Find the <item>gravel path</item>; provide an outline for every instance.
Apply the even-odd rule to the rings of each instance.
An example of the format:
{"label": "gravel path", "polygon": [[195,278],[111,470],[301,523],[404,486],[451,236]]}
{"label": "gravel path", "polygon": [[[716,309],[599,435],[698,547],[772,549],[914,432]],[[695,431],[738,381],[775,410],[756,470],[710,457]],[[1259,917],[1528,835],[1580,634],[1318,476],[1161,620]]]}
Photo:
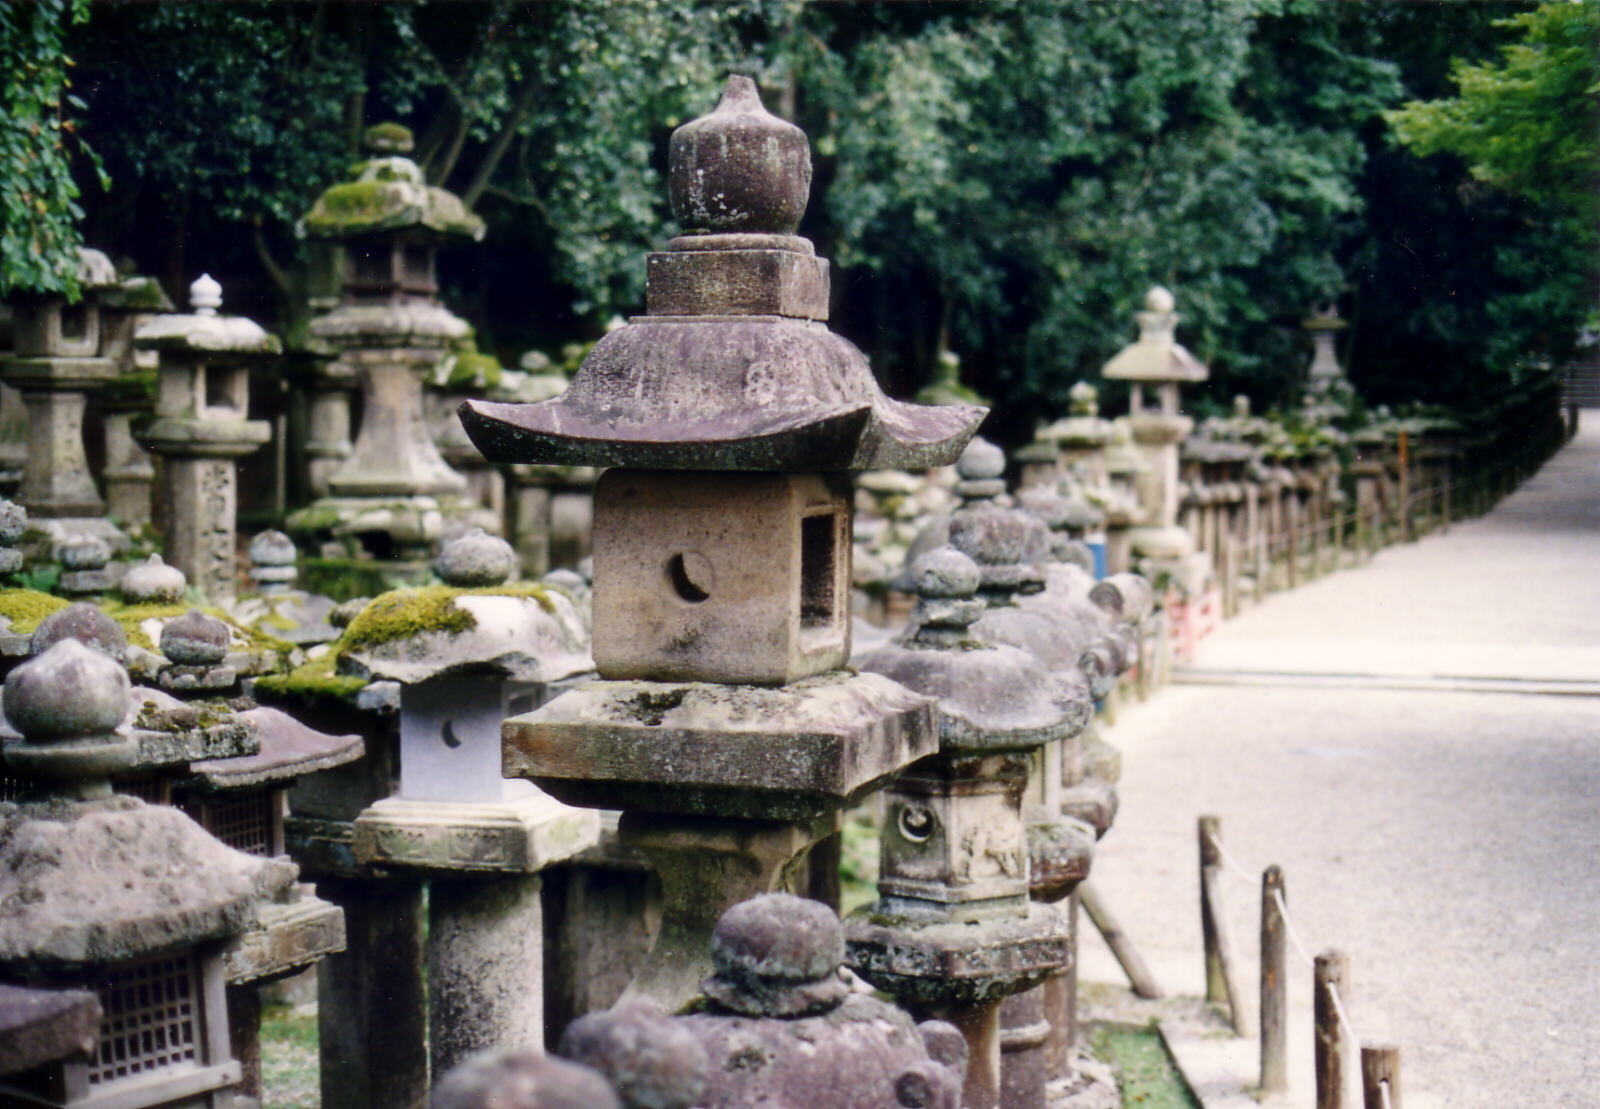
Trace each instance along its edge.
{"label": "gravel path", "polygon": [[[1600,1105],[1600,700],[1600,696],[1523,693],[1378,689],[1362,678],[1310,680],[1313,674],[1501,679],[1501,689],[1555,677],[1600,690],[1600,412],[1589,412],[1590,427],[1489,516],[1378,555],[1372,563],[1273,598],[1228,624],[1203,647],[1196,670],[1227,671],[1244,685],[1177,685],[1130,712],[1108,737],[1125,752],[1121,815],[1096,856],[1095,879],[1168,992],[1202,993],[1194,819],[1203,812],[1222,816],[1225,849],[1253,874],[1272,861],[1285,867],[1292,919],[1308,948],[1341,947],[1353,963],[1352,1019],[1363,1039],[1393,1038],[1401,1045],[1407,1106]],[[1310,1105],[1309,968],[1292,952],[1292,1103]],[[1258,893],[1256,882],[1235,874],[1227,881],[1228,913],[1253,999]],[[1085,942],[1083,977],[1112,982],[1118,972],[1097,939]],[[1240,1054],[1253,1081],[1254,1047]],[[1252,674],[1283,684],[1251,685]]]}

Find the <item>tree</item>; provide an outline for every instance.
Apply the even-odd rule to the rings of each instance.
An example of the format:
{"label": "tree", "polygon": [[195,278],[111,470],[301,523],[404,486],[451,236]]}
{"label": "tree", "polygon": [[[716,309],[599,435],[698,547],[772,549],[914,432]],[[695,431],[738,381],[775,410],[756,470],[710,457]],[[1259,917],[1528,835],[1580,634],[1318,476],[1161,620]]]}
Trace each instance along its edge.
{"label": "tree", "polygon": [[82,108],[84,103],[69,91],[68,71],[72,64],[62,47],[67,22],[83,23],[89,16],[89,0],[35,0],[31,4],[0,5],[0,63],[6,75],[0,81],[0,294],[63,292],[75,300],[78,294],[76,249],[82,242],[76,222],[84,215],[78,204],[79,190],[71,174],[70,157],[75,149],[92,160],[92,153],[76,139],[74,122],[64,118],[64,107]]}

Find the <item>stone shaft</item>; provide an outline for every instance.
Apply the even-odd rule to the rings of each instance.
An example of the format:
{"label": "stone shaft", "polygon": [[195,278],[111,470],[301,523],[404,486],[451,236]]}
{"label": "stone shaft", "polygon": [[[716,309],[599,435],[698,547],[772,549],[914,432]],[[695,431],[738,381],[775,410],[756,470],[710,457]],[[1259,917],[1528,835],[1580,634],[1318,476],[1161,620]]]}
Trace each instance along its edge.
{"label": "stone shaft", "polygon": [[428,1024],[432,1073],[439,1077],[473,1053],[490,1048],[540,1050],[543,1045],[543,930],[539,875],[530,875],[488,880],[474,876],[463,880],[435,878],[429,886],[429,933],[427,942]]}
{"label": "stone shaft", "polygon": [[167,561],[182,570],[190,583],[215,602],[229,599],[235,595],[236,562],[234,522],[237,510],[235,462],[231,459],[198,457],[168,457],[164,464],[163,488],[166,509],[165,546]]}
{"label": "stone shaft", "polygon": [[97,490],[90,472],[83,441],[83,419],[86,402],[85,393],[75,391],[49,392],[25,389],[22,395],[28,414],[28,463],[17,499],[33,517],[54,518],[102,515],[106,507]]}

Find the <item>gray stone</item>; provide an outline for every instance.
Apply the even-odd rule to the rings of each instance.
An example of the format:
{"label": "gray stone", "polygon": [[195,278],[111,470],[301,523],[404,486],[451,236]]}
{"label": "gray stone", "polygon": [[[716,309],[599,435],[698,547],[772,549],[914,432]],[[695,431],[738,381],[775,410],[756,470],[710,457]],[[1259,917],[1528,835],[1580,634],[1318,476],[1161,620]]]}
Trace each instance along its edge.
{"label": "gray stone", "polygon": [[122,661],[127,649],[127,639],[124,628],[95,605],[85,602],[78,602],[47,616],[37,625],[31,638],[30,648],[33,655],[41,655],[59,642],[70,639],[86,644],[118,662]]}
{"label": "gray stone", "polygon": [[173,662],[185,666],[203,667],[221,663],[227,654],[231,638],[229,627],[220,620],[197,609],[192,610],[168,622],[161,631],[160,646],[162,653]]}
{"label": "gray stone", "polygon": [[669,149],[669,196],[674,214],[687,231],[793,234],[809,200],[811,169],[809,144],[802,130],[769,114],[763,107],[754,82],[747,77],[732,75],[714,112],[683,125],[673,133]]}
{"label": "gray stone", "polygon": [[[5,679],[5,714],[11,723],[30,745],[108,735],[122,723],[127,712],[129,685],[126,672],[111,659],[74,639],[67,639],[11,671]],[[17,765],[12,758],[14,749],[8,749],[7,759]]]}
{"label": "gray stone", "polygon": [[592,1069],[533,1050],[485,1052],[466,1061],[443,1078],[434,1091],[430,1103],[431,1109],[622,1109],[622,1104],[609,1082]]}
{"label": "gray stone", "polygon": [[175,604],[181,600],[187,585],[187,580],[182,571],[165,563],[159,554],[151,554],[145,562],[137,564],[124,573],[119,584],[124,600],[130,604]]}
{"label": "gray stone", "polygon": [[478,528],[473,528],[445,545],[435,563],[435,570],[448,586],[463,588],[482,587],[502,584],[511,578],[516,568],[516,554],[509,543]]}
{"label": "gray stone", "polygon": [[688,1109],[701,1104],[707,1081],[708,1058],[697,1040],[682,1026],[649,1007],[637,1004],[621,1004],[611,1009],[582,1015],[566,1027],[557,1049],[558,1055],[596,1070],[610,1080],[627,1109]]}
{"label": "gray stone", "polygon": [[785,893],[775,893],[745,901],[723,913],[712,936],[711,952],[715,975],[705,983],[706,995],[723,1008],[749,1016],[795,1017],[834,1008],[849,990],[836,973],[844,958],[844,931],[836,914],[825,905]]}
{"label": "gray stone", "polygon": [[0,983],[0,1076],[12,1075],[74,1056],[87,1056],[94,1048],[103,1010],[96,995],[91,991],[30,989]]}

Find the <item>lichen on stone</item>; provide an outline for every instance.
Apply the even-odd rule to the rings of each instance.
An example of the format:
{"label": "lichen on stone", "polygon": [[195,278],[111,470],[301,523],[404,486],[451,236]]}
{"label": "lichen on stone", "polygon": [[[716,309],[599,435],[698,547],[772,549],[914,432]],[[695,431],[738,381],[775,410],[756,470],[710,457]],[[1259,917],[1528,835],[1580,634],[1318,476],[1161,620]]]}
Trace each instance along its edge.
{"label": "lichen on stone", "polygon": [[67,600],[35,589],[0,589],[0,618],[9,621],[9,631],[21,634],[31,633],[44,618],[69,606]]}
{"label": "lichen on stone", "polygon": [[466,589],[437,585],[394,590],[373,599],[351,623],[339,641],[338,650],[344,652],[412,638],[428,632],[456,635],[476,628],[476,617],[453,602],[460,596],[499,596],[532,598],[547,612],[554,612],[554,605],[544,587],[536,583],[515,583],[506,585]]}

